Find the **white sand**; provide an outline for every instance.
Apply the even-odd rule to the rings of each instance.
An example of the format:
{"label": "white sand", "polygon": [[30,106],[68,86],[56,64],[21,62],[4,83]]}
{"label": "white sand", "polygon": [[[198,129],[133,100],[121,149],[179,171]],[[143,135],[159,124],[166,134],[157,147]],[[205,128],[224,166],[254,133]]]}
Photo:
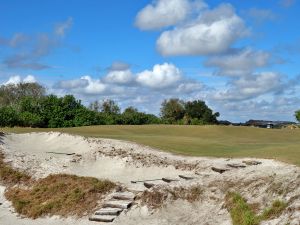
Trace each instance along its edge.
{"label": "white sand", "polygon": [[[281,225],[288,222],[292,225],[300,225],[300,171],[298,167],[270,160],[259,159],[263,164],[255,166],[249,166],[243,169],[232,169],[221,175],[211,170],[211,166],[225,168],[227,163],[240,163],[245,159],[225,159],[190,157],[177,156],[159,151],[148,147],[129,142],[106,139],[85,138],[71,135],[51,132],[51,133],[10,134],[3,137],[1,147],[8,161],[15,167],[26,171],[38,178],[54,173],[66,173],[108,179],[119,183],[131,189],[138,190],[144,190],[143,184],[132,184],[130,180],[141,180],[171,177],[178,179],[178,174],[191,174],[197,178],[191,181],[182,181],[169,184],[164,183],[165,186],[189,186],[195,184],[200,185],[204,191],[201,201],[192,204],[185,201],[179,200],[166,205],[163,209],[149,212],[146,206],[135,206],[129,212],[121,214],[112,224],[142,224],[159,224],[164,225],[171,224],[230,225],[231,221],[229,213],[223,208],[225,192],[229,185],[232,190],[239,191],[250,203],[260,202],[262,208],[266,207],[274,200],[278,198],[286,201],[293,199],[289,206],[291,210],[286,210],[280,218],[262,224]],[[63,219],[55,217],[34,220],[22,219],[12,212],[9,202],[5,200],[3,195],[4,187],[0,187],[0,209],[0,224],[22,224],[31,225],[42,224],[46,225],[59,224],[98,224],[100,223],[89,222],[86,217],[79,220],[73,218]],[[46,152],[76,153],[80,155],[59,155]],[[276,193],[276,189],[289,189],[286,194]]]}

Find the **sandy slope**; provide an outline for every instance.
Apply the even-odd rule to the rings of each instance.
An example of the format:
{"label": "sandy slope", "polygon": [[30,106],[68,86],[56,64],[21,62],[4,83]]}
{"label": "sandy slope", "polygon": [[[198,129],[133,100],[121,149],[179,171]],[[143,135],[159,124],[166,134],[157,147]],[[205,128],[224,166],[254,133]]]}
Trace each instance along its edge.
{"label": "sandy slope", "polygon": [[[143,184],[133,184],[129,181],[169,177],[178,178],[178,174],[191,174],[197,178],[191,181],[180,181],[169,184],[158,182],[161,186],[189,186],[198,183],[204,191],[201,201],[192,204],[182,200],[178,200],[158,211],[150,212],[146,206],[135,206],[129,211],[116,219],[112,224],[198,224],[213,225],[217,224],[226,225],[231,224],[230,215],[223,206],[225,193],[229,190],[238,191],[252,203],[258,202],[264,208],[277,198],[287,201],[292,200],[288,208],[280,218],[263,223],[274,225],[282,225],[288,222],[292,225],[300,225],[300,171],[298,167],[270,160],[259,160],[263,164],[255,166],[248,166],[242,169],[231,169],[222,175],[211,170],[212,166],[223,168],[229,163],[241,163],[244,159],[223,159],[176,156],[133,143],[107,139],[86,138],[58,133],[31,133],[27,134],[9,134],[3,138],[1,147],[6,156],[6,160],[11,162],[14,167],[27,171],[35,177],[44,177],[52,173],[67,173],[109,179],[122,184],[131,189],[143,191]],[[54,217],[35,220],[21,219],[14,214],[8,202],[3,197],[4,187],[0,188],[0,202],[4,203],[0,208],[0,224],[95,224],[84,218],[77,220],[70,218],[64,220]],[[46,152],[75,153],[78,155],[61,155]],[[288,191],[277,191],[280,189]]]}

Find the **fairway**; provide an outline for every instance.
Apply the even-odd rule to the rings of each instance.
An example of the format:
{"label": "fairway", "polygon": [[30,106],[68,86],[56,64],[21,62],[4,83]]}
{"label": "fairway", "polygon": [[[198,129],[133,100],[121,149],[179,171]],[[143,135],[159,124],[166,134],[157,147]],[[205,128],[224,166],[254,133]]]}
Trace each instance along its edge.
{"label": "fairway", "polygon": [[17,133],[32,132],[47,132],[52,131],[63,132],[80,135],[88,137],[95,137],[108,138],[132,141],[173,153],[191,156],[233,157],[253,157],[274,159],[300,166],[300,130],[278,129],[266,129],[250,127],[212,126],[154,125],[132,126],[121,126],[98,126],[82,127],[54,129],[12,128],[4,128],[4,132],[13,132]]}

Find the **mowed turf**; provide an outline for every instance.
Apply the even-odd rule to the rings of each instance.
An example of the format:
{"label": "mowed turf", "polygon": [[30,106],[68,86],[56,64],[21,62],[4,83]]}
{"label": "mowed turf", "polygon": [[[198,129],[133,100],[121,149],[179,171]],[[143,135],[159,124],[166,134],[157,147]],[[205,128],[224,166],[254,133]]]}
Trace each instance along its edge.
{"label": "mowed turf", "polygon": [[133,141],[142,144],[157,148],[174,153],[192,156],[232,157],[247,157],[270,158],[279,160],[300,166],[300,129],[291,130],[289,129],[268,129],[249,127],[215,126],[200,126],[154,125],[132,126],[122,126],[117,125],[113,126],[96,126],[71,128],[51,129],[15,128],[5,128],[4,131],[17,133],[24,132],[56,131],[82,135],[88,137],[98,137],[109,138]]}

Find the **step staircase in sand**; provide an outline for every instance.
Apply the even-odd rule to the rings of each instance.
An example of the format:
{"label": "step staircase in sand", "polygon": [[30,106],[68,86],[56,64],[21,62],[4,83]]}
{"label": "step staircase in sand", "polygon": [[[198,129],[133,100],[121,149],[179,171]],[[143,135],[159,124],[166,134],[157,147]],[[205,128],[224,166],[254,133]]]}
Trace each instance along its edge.
{"label": "step staircase in sand", "polygon": [[124,210],[128,210],[132,205],[134,203],[135,197],[136,197],[134,193],[130,192],[116,192],[109,196],[109,198],[104,203],[101,208],[93,213],[89,218],[90,221],[103,222],[113,222]]}

